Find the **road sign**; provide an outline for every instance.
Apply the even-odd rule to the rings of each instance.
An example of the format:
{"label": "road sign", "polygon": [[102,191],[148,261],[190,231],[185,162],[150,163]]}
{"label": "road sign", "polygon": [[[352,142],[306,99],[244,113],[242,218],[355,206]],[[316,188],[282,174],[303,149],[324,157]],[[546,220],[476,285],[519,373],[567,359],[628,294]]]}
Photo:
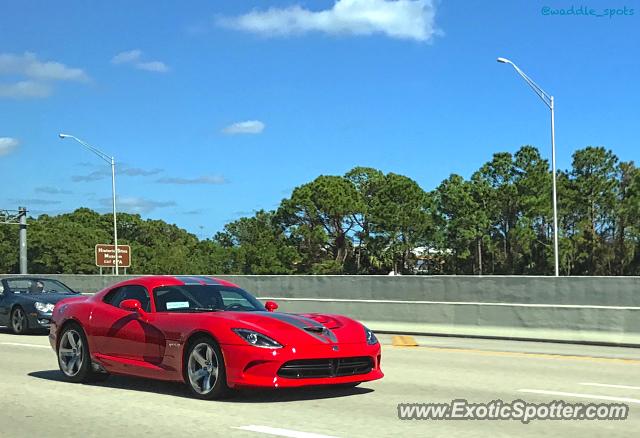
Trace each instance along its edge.
{"label": "road sign", "polygon": [[[95,262],[97,267],[115,267],[115,246],[107,244],[97,244],[95,247]],[[130,267],[131,259],[131,249],[129,245],[118,245],[118,255],[119,261],[118,266],[123,268]]]}

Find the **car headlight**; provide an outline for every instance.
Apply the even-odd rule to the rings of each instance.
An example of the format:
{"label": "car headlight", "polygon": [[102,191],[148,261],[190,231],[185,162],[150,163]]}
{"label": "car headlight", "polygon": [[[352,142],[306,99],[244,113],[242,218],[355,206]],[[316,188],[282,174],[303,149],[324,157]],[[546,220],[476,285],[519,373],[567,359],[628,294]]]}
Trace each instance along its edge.
{"label": "car headlight", "polygon": [[50,313],[54,310],[55,304],[49,303],[36,302],[35,304],[35,308],[39,311],[43,313]]}
{"label": "car headlight", "polygon": [[378,340],[375,335],[369,328],[365,327],[364,326],[365,331],[366,339],[367,344],[372,345],[374,345],[378,343]]}
{"label": "car headlight", "polygon": [[232,329],[234,332],[248,343],[254,346],[258,347],[275,349],[282,348],[282,345],[267,336],[249,329]]}

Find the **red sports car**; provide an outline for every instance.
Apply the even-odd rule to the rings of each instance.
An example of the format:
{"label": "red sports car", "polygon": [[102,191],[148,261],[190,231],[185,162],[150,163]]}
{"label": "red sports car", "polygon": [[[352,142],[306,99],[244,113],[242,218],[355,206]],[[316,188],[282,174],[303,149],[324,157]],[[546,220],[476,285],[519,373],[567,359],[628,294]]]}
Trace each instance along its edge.
{"label": "red sports car", "polygon": [[52,348],[56,351],[60,369],[69,381],[78,382],[103,379],[110,374],[130,375],[163,380],[185,382],[195,397],[206,399],[220,398],[239,387],[262,387],[279,388],[312,385],[354,385],[384,377],[380,367],[381,348],[373,332],[358,322],[343,316],[318,314],[295,314],[275,312],[276,304],[268,301],[265,307],[249,293],[228,281],[202,276],[153,276],[124,281],[91,296],[80,296],[60,301],[54,308],[49,338]]}

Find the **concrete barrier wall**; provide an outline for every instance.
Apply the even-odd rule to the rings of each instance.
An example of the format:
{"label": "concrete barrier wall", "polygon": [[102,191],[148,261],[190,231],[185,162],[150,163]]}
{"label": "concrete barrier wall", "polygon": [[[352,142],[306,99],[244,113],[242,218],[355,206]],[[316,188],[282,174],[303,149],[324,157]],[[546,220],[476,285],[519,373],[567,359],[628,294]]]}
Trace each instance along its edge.
{"label": "concrete barrier wall", "polygon": [[[601,343],[609,344],[640,345],[640,277],[536,277],[514,276],[486,277],[452,276],[218,276],[233,282],[250,291],[263,300],[272,299],[278,302],[282,311],[297,312],[321,312],[345,314],[360,320],[375,330],[393,332]],[[50,275],[83,292],[92,293],[130,276]]]}

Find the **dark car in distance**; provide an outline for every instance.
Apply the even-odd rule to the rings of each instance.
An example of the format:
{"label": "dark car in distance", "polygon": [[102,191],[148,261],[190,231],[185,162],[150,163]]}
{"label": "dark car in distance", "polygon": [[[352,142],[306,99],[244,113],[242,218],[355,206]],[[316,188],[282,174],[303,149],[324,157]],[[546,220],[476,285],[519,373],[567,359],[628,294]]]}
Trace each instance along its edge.
{"label": "dark car in distance", "polygon": [[58,280],[32,276],[0,278],[0,326],[8,326],[16,334],[25,334],[31,331],[49,328],[53,309],[56,303],[62,300],[79,294]]}

